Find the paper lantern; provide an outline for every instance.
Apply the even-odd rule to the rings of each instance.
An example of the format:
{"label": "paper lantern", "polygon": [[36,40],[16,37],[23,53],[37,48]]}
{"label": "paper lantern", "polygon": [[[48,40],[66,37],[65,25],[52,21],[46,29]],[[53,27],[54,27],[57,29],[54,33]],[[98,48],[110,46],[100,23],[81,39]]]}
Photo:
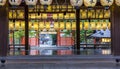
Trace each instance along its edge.
{"label": "paper lantern", "polygon": [[53,19],[57,19],[57,14],[53,14]]}
{"label": "paper lantern", "polygon": [[107,22],[103,22],[102,25],[102,29],[105,29],[103,30],[107,29]]}
{"label": "paper lantern", "polygon": [[110,11],[111,10],[104,10],[104,18],[110,18],[110,13],[111,15]]}
{"label": "paper lantern", "polygon": [[65,27],[65,26],[64,22],[60,22],[60,28],[62,31]]}
{"label": "paper lantern", "polygon": [[38,30],[38,22],[34,22],[33,25],[34,30]]}
{"label": "paper lantern", "polygon": [[59,13],[59,19],[63,19],[63,13]]}
{"label": "paper lantern", "polygon": [[42,16],[43,19],[47,19],[47,14],[45,13],[43,13]]}
{"label": "paper lantern", "polygon": [[76,22],[72,22],[72,30],[76,30]]}
{"label": "paper lantern", "polygon": [[101,23],[99,22],[97,22],[96,29],[99,30],[101,29]]}
{"label": "paper lantern", "polygon": [[59,29],[59,23],[58,22],[54,22],[54,29]]}
{"label": "paper lantern", "polygon": [[80,30],[84,29],[83,28],[83,24],[84,23],[80,22]]}
{"label": "paper lantern", "polygon": [[25,29],[25,21],[21,21],[21,29]]}
{"label": "paper lantern", "polygon": [[114,0],[100,0],[101,5],[104,6],[111,6],[113,4]]}
{"label": "paper lantern", "polygon": [[11,21],[9,21],[9,30],[13,30],[14,28],[14,23]]}
{"label": "paper lantern", "polygon": [[45,22],[46,29],[50,29],[50,22]]}
{"label": "paper lantern", "polygon": [[15,24],[15,29],[17,29],[17,31],[20,27],[20,21],[16,21]]}
{"label": "paper lantern", "polygon": [[52,0],[40,0],[40,3],[43,5],[50,5],[52,2]]}
{"label": "paper lantern", "polygon": [[116,5],[120,6],[120,0],[115,0]]}
{"label": "paper lantern", "polygon": [[70,19],[75,19],[75,13],[70,13],[70,17],[69,15]]}
{"label": "paper lantern", "polygon": [[4,6],[7,0],[0,0],[0,6]]}
{"label": "paper lantern", "polygon": [[26,5],[36,5],[38,0],[25,0]]}
{"label": "paper lantern", "polygon": [[44,29],[45,25],[44,26],[44,22],[39,22],[39,29],[42,29],[40,30]]}
{"label": "paper lantern", "polygon": [[69,19],[69,14],[68,12],[65,16],[64,14],[65,18],[65,19]]}
{"label": "paper lantern", "polygon": [[9,0],[9,3],[12,5],[20,5],[22,1],[23,0]]}
{"label": "paper lantern", "polygon": [[90,22],[91,27],[90,25],[90,27],[92,30],[96,30],[96,23],[94,22]]}
{"label": "paper lantern", "polygon": [[66,28],[67,30],[71,30],[71,23],[70,22],[66,22]]}
{"label": "paper lantern", "polygon": [[98,0],[84,0],[84,5],[87,7],[94,7],[96,5],[97,1]]}
{"label": "paper lantern", "polygon": [[84,30],[88,30],[89,28],[89,22],[84,22]]}
{"label": "paper lantern", "polygon": [[70,0],[71,5],[75,7],[78,6],[78,7],[82,6],[83,2],[83,0]]}
{"label": "paper lantern", "polygon": [[30,20],[29,25],[29,29],[32,29],[32,22]]}

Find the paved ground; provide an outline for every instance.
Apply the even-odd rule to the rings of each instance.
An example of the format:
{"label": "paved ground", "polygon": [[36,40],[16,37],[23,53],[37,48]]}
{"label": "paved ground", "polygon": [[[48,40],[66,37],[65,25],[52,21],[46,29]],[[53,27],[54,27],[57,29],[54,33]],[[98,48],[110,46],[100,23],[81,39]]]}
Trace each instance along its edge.
{"label": "paved ground", "polygon": [[6,63],[8,64],[2,65],[1,64],[0,69],[120,69],[120,64],[110,63],[104,64],[106,63],[64,63],[66,64],[62,63],[16,63],[18,64],[14,63]]}
{"label": "paved ground", "polygon": [[[120,69],[120,63],[116,63],[114,58],[116,57],[112,56],[88,56],[90,57],[84,56],[23,56],[25,57],[21,56],[13,56],[9,57],[6,57],[7,61],[5,64],[0,64],[0,69]],[[119,58],[118,56],[117,58]]]}

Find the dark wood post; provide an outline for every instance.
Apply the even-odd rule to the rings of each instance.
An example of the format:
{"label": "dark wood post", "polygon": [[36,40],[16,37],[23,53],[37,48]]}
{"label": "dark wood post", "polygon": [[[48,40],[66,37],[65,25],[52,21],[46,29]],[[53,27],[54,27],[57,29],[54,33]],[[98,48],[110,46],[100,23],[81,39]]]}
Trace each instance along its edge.
{"label": "dark wood post", "polygon": [[[7,56],[8,44],[8,8],[5,4],[5,6],[1,6],[0,9],[0,56],[3,57],[3,58],[5,61],[4,57]],[[2,63],[2,60],[1,61]]]}
{"label": "dark wood post", "polygon": [[25,5],[25,55],[29,55],[29,27],[28,14],[28,7],[29,6]]}
{"label": "dark wood post", "polygon": [[112,42],[112,49],[111,47],[112,51],[112,55],[116,56],[120,56],[120,7],[118,7],[115,3],[113,7],[112,5],[111,11],[112,15],[111,13],[111,18],[112,22],[111,20],[112,27],[111,25],[112,36],[111,34]]}
{"label": "dark wood post", "polygon": [[78,7],[76,7],[76,45],[75,50],[77,50],[76,53],[78,56],[80,53],[80,8]]}

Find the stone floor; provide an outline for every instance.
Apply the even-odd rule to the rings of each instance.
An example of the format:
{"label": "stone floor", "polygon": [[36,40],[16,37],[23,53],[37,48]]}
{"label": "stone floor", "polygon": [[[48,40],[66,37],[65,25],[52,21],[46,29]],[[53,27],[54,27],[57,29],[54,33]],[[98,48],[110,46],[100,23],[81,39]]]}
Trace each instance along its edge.
{"label": "stone floor", "polygon": [[0,69],[120,69],[120,64],[112,63],[106,63],[108,64],[104,63],[64,63],[66,64],[62,63],[5,63],[7,64],[2,65],[4,64],[1,64]]}

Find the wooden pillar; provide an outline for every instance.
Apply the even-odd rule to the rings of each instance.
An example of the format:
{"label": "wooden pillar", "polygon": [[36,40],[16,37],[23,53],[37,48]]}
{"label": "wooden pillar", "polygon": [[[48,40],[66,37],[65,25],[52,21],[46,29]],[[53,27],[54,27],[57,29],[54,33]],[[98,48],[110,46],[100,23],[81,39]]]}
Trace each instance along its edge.
{"label": "wooden pillar", "polygon": [[80,8],[78,7],[76,7],[76,45],[75,50],[77,50],[76,53],[78,56],[80,53]]}
{"label": "wooden pillar", "polygon": [[29,55],[29,27],[28,14],[28,7],[29,6],[25,5],[25,55]]}
{"label": "wooden pillar", "polygon": [[0,56],[5,57],[3,56],[7,56],[8,44],[8,7],[4,6],[1,6],[0,9]]}
{"label": "wooden pillar", "polygon": [[111,30],[112,34],[111,32],[112,36],[111,34],[112,42],[112,49],[111,47],[112,51],[112,55],[116,56],[120,56],[120,7],[119,7],[115,5],[113,7],[112,5],[111,12],[112,12],[111,17],[111,21],[112,19],[111,23],[112,23]]}

